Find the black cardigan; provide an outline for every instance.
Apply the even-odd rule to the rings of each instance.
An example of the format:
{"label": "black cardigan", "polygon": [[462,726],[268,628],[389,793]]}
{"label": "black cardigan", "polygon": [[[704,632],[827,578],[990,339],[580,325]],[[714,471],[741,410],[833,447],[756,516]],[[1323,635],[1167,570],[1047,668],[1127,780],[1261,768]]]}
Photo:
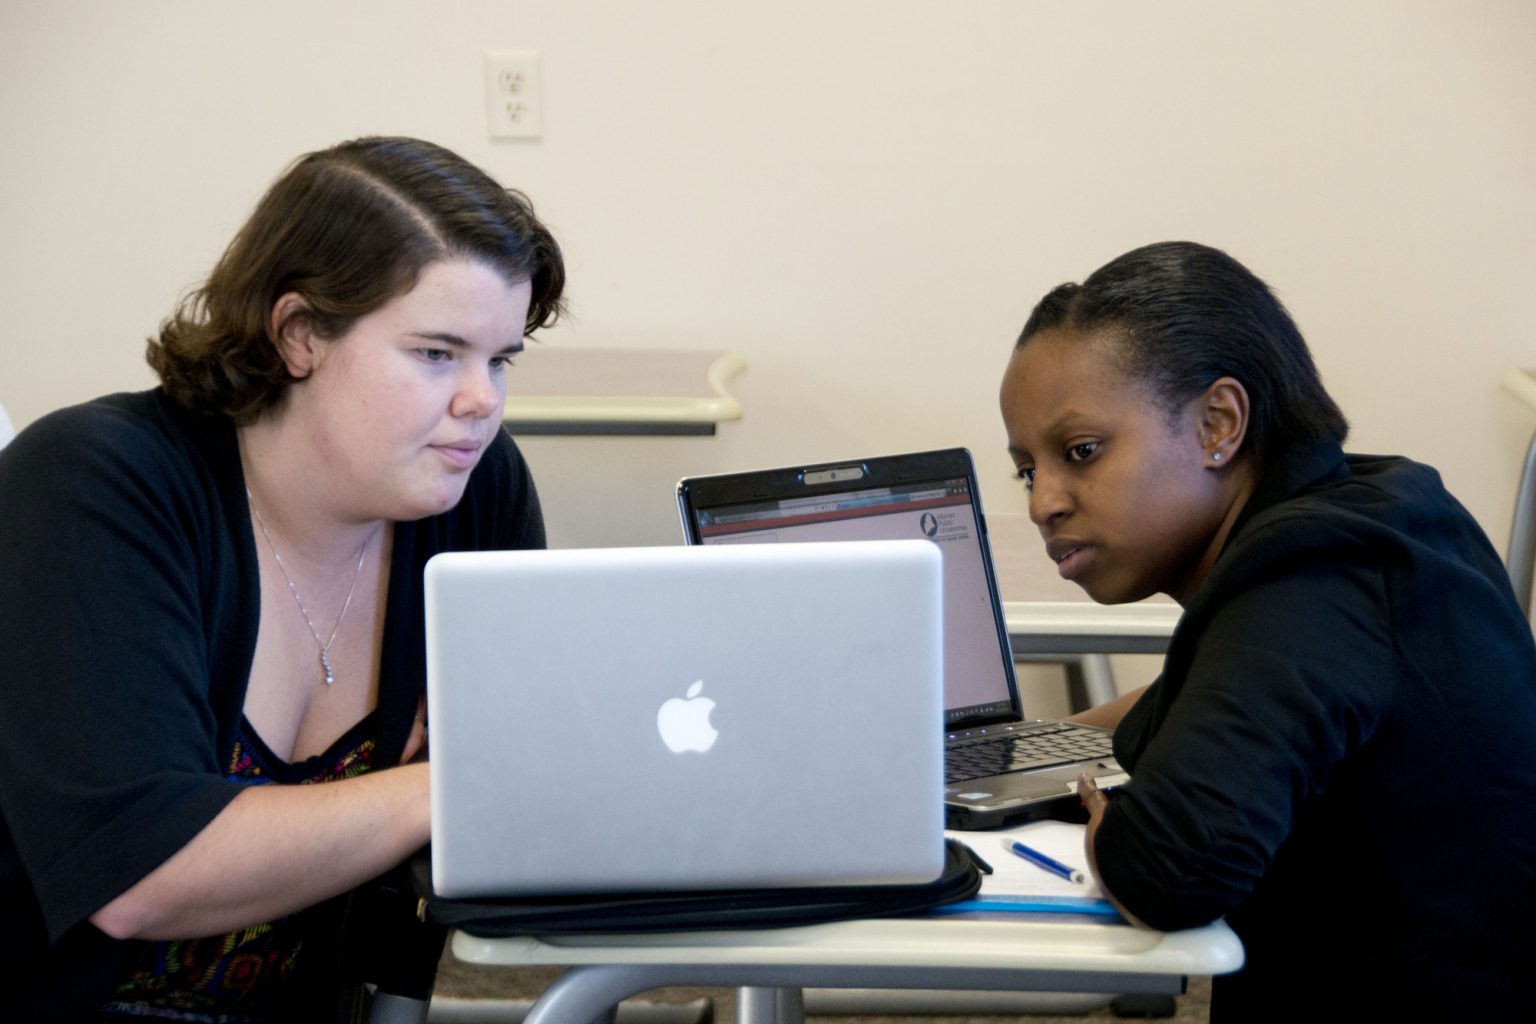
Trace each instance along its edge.
{"label": "black cardigan", "polygon": [[[21,433],[0,455],[0,947],[0,1018],[67,1020],[101,996],[136,944],[110,941],[86,919],[184,845],[239,792],[224,777],[240,719],[257,634],[259,574],[235,432],[228,422],[185,413],[157,391],[112,396],[46,416]],[[445,514],[395,526],[381,661],[377,749],[384,765],[398,760],[425,682],[421,572],[428,557],[443,550],[544,546],[544,529],[533,484],[511,438],[502,432],[476,467],[460,504]]]}
{"label": "black cardigan", "polygon": [[1115,754],[1134,776],[1110,801],[1094,847],[1101,878],[1127,909],[1155,928],[1180,929],[1225,915],[1243,940],[1249,962],[1242,972],[1215,982],[1215,1019],[1252,1020],[1392,1015],[1469,1020],[1530,991],[1536,948],[1536,647],[1495,549],[1433,470],[1405,459],[1349,456],[1330,445],[1292,454],[1270,473],[1245,508],[1209,577],[1192,597],[1170,643],[1163,674],[1126,716],[1115,735]]}

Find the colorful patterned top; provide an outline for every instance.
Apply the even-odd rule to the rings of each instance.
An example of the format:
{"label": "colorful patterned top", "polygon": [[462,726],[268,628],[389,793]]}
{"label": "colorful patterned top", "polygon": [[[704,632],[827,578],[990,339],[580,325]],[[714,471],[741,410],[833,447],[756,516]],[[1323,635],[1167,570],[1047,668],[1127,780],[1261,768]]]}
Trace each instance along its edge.
{"label": "colorful patterned top", "polygon": [[[149,943],[134,971],[101,1009],[102,1015],[217,1024],[253,1024],[267,1020],[302,954],[308,921],[304,912],[219,936],[182,940],[165,940]],[[300,785],[351,778],[374,768],[376,712],[370,713],[317,756],[290,765],[274,754],[244,718],[225,777],[231,783],[248,786],[273,784]]]}

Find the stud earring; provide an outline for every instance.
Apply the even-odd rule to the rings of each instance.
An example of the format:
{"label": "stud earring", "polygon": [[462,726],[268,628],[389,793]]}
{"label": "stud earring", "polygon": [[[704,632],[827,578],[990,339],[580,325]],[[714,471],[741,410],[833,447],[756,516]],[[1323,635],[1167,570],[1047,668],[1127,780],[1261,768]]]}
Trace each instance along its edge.
{"label": "stud earring", "polygon": [[1221,458],[1221,451],[1213,451],[1210,455],[1212,462],[1220,462]]}

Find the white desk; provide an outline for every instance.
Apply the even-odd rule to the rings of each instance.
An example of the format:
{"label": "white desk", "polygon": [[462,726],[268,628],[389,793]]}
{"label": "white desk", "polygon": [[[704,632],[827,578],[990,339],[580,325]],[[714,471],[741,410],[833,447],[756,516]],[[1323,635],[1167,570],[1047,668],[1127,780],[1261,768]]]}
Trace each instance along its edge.
{"label": "white desk", "polygon": [[746,367],[743,358],[734,353],[714,350],[683,350],[583,348],[530,345],[518,358],[508,377],[503,419],[512,434],[637,435],[714,434],[717,423],[741,418],[741,407],[726,390],[727,382]]}
{"label": "white desk", "polygon": [[1121,993],[1179,993],[1188,974],[1227,974],[1243,965],[1242,946],[1224,922],[1172,934],[1051,915],[995,915],[988,919],[959,915],[842,922],[798,928],[648,935],[483,939],[457,931],[450,947],[460,960],[483,965],[556,965],[572,967],[534,1004],[524,1024],[571,1024],[602,1019],[620,1000],[651,989],[683,985],[744,987],[738,1024],[796,1024],[804,1018],[799,992],[805,987]]}

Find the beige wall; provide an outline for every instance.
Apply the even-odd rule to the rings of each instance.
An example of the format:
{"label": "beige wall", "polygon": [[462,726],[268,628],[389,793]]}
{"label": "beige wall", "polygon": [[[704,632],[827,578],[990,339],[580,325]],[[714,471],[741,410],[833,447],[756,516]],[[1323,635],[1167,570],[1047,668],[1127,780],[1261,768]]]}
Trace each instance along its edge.
{"label": "beige wall", "polygon": [[[669,543],[676,537],[670,487],[678,474],[958,443],[976,451],[991,512],[1022,512],[994,414],[994,389],[1012,337],[1042,291],[1142,242],[1184,236],[1227,248],[1277,287],[1310,338],[1327,381],[1355,423],[1356,449],[1403,452],[1433,463],[1503,547],[1517,466],[1536,417],[1497,389],[1499,371],[1533,359],[1527,279],[1536,268],[1536,10],[1528,0],[1076,3],[777,0],[773,3],[529,0],[213,3],[203,0],[5,0],[0,20],[0,399],[20,427],[49,409],[109,390],[149,386],[141,343],[183,289],[200,277],[263,188],[296,153],[363,132],[418,133],[457,149],[532,195],[567,247],[574,316],[547,345],[733,347],[750,363],[736,389],[747,415],[710,441],[541,440],[528,446],[560,544]],[[538,142],[490,142],[483,126],[481,52],[527,46],[544,54],[546,136]]]}

